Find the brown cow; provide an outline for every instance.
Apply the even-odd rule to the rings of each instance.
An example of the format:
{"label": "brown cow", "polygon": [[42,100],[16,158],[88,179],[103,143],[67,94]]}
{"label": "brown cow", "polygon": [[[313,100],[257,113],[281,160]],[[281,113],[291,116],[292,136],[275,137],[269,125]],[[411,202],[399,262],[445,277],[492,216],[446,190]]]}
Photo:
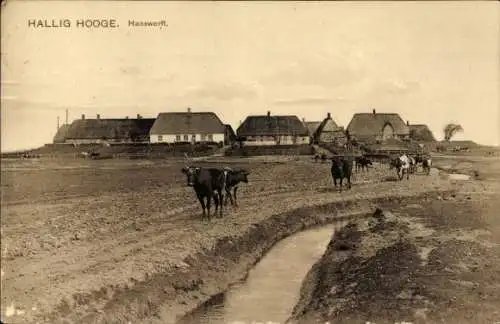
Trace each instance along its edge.
{"label": "brown cow", "polygon": [[353,166],[353,157],[346,157],[336,156],[331,158],[332,162],[331,170],[331,174],[333,179],[335,188],[337,188],[337,179],[340,179],[340,183],[339,190],[341,193],[342,189],[342,184],[344,177],[347,181],[348,189],[351,189],[351,178]]}
{"label": "brown cow", "polygon": [[[226,206],[229,198],[231,202],[231,205],[238,206],[237,201],[237,195],[238,186],[240,182],[248,183],[248,179],[247,176],[251,173],[244,169],[230,169],[226,168],[225,171],[227,171],[226,178],[226,195],[225,204]],[[231,189],[233,189],[233,194],[231,194]],[[234,197],[234,202],[233,200]]]}
{"label": "brown cow", "polygon": [[[195,192],[203,210],[203,217],[207,216],[210,221],[210,210],[212,197],[214,199],[216,210],[215,209],[216,216],[219,209],[221,218],[223,214],[223,202],[224,192],[226,189],[226,173],[222,170],[214,168],[188,167],[183,167],[182,172],[187,176],[187,185],[194,188]],[[207,199],[206,206],[204,201],[205,197]]]}

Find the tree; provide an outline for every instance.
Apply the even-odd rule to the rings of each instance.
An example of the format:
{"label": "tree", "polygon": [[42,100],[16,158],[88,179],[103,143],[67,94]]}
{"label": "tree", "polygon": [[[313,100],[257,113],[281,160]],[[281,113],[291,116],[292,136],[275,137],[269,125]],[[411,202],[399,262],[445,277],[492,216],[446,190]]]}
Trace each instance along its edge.
{"label": "tree", "polygon": [[446,141],[450,141],[453,136],[457,133],[459,132],[463,132],[463,129],[461,125],[459,124],[450,123],[446,125],[443,130],[444,132],[444,140]]}

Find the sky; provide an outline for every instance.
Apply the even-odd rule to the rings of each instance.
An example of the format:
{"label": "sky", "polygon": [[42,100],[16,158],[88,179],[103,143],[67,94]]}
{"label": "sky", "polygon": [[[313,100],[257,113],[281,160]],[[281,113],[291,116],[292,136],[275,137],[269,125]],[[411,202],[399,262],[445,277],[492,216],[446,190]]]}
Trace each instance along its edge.
{"label": "sky", "polygon": [[[500,2],[389,2],[158,2],[106,1],[48,2],[10,1],[1,10],[1,151],[38,147],[51,142],[57,129],[57,115],[64,123],[65,109],[69,109],[69,123],[84,114],[89,118],[120,118],[139,115],[154,118],[159,112],[180,111],[213,111],[225,122],[236,128],[248,115],[265,113],[295,115],[308,121],[321,121],[329,111],[339,125],[346,127],[355,112],[396,112],[411,123],[428,125],[438,139],[442,139],[444,125],[450,122],[462,124],[464,130],[455,139],[469,139],[483,144],[500,145]],[[119,28],[76,28],[77,19],[116,19]],[[70,19],[71,28],[28,28],[28,19],[53,20]],[[128,27],[128,20],[143,21],[166,21],[167,27]]]}

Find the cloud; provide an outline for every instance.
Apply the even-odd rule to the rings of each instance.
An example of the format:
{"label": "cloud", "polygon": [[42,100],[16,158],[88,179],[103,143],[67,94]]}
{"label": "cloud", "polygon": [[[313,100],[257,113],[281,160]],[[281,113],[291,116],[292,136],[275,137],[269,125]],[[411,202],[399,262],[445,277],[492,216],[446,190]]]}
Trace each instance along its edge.
{"label": "cloud", "polygon": [[323,105],[330,104],[334,102],[343,101],[345,101],[345,99],[341,97],[335,98],[329,98],[313,97],[307,98],[309,97],[303,97],[305,98],[290,99],[286,99],[278,100],[274,101],[274,104],[279,105],[302,105],[306,106],[311,105],[311,106],[316,105]]}
{"label": "cloud", "polygon": [[184,94],[184,97],[196,99],[202,99],[211,98],[223,101],[229,101],[237,99],[252,99],[258,96],[257,91],[254,86],[235,83],[231,84],[210,84],[206,84],[188,89]]}
{"label": "cloud", "polygon": [[358,50],[352,49],[345,53],[338,53],[325,56],[314,55],[296,60],[286,66],[280,68],[275,72],[262,77],[262,83],[284,85],[290,86],[293,85],[307,85],[323,87],[331,89],[360,82],[364,79],[366,70],[364,66],[365,60],[363,53]]}
{"label": "cloud", "polygon": [[405,95],[413,93],[418,92],[421,88],[419,83],[415,81],[408,81],[393,79],[389,79],[391,80],[386,80],[381,82],[376,85],[373,91],[377,93],[388,93],[394,95]]}

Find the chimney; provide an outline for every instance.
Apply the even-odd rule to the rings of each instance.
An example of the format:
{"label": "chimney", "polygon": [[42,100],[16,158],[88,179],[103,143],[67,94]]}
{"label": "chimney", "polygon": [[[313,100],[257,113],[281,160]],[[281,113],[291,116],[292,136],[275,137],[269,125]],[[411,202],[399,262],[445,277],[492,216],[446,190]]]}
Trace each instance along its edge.
{"label": "chimney", "polygon": [[374,109],[372,110],[374,115],[376,114],[376,110]]}
{"label": "chimney", "polygon": [[327,114],[327,118],[330,119],[331,119],[331,115],[329,111]]}
{"label": "chimney", "polygon": [[97,119],[100,119],[100,114],[97,114]]}
{"label": "chimney", "polygon": [[60,118],[61,117],[57,116],[57,130],[59,130],[60,126]]}
{"label": "chimney", "polygon": [[187,109],[188,114],[189,113],[191,113],[191,109],[189,106]]}
{"label": "chimney", "polygon": [[126,116],[125,119],[129,119],[129,116]]}
{"label": "chimney", "polygon": [[85,118],[85,114],[82,114],[81,117],[82,120],[86,119]]}
{"label": "chimney", "polygon": [[137,119],[141,119],[143,117],[139,114],[137,114]]}
{"label": "chimney", "polygon": [[66,109],[66,118],[65,123],[68,124],[68,109]]}
{"label": "chimney", "polygon": [[410,124],[408,120],[407,122],[407,126],[410,126]]}
{"label": "chimney", "polygon": [[267,116],[270,117],[271,112],[269,111],[267,111]]}
{"label": "chimney", "polygon": [[305,118],[302,118],[303,123],[307,122],[306,121]]}

